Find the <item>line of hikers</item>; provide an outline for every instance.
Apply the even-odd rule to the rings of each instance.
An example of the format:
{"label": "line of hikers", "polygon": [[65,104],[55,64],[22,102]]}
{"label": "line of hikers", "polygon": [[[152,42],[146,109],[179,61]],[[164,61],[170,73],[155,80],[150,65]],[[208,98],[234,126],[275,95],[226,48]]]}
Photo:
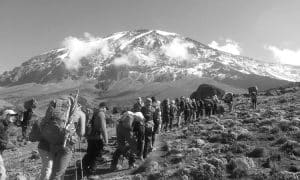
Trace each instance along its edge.
{"label": "line of hikers", "polygon": [[[36,100],[31,101],[25,111],[21,125],[24,138],[34,142],[38,142],[38,149],[42,162],[41,172],[38,179],[43,180],[60,180],[66,171],[75,150],[75,145],[82,142],[82,136],[88,140],[87,152],[80,161],[78,169],[86,175],[97,175],[97,164],[105,161],[102,156],[105,147],[108,143],[108,134],[106,126],[106,118],[107,104],[103,102],[93,111],[91,119],[89,116],[90,112],[85,108],[81,107],[77,100],[78,98],[78,92],[77,95],[64,96],[53,100],[49,103],[45,116],[43,119],[34,123],[29,134],[25,133],[30,123],[29,122],[33,115],[33,110],[37,105]],[[219,98],[215,95],[207,99],[193,99],[182,97],[174,99],[176,100],[165,99],[161,102],[154,97],[146,98],[144,102],[139,96],[131,111],[125,111],[121,113],[121,117],[118,121],[116,126],[117,148],[112,156],[111,166],[111,170],[118,170],[118,162],[121,155],[127,158],[129,163],[130,168],[135,167],[135,163],[136,159],[145,160],[151,151],[155,150],[155,145],[156,135],[162,131],[172,130],[173,126],[181,127],[182,125],[192,123],[201,117],[215,115],[222,115],[224,112],[224,108],[220,103]],[[15,111],[7,110],[4,114],[0,126],[0,130],[1,140],[0,147],[1,153],[5,148],[5,144],[8,140],[6,132],[7,124],[13,122],[17,124],[19,116]],[[222,98],[229,107],[229,111],[232,111],[233,103],[233,93]],[[1,155],[0,158],[0,165],[1,175],[0,180],[5,179],[5,169]],[[257,97],[257,93],[250,96],[254,107],[256,107]]]}

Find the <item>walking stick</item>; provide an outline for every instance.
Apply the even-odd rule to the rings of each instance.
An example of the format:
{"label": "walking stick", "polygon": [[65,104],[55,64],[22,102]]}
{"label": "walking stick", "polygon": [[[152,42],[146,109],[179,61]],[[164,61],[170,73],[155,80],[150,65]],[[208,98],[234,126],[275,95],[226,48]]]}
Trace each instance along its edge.
{"label": "walking stick", "polygon": [[[75,159],[75,180],[77,180],[77,163],[76,158],[73,158]],[[76,157],[76,143],[74,147],[74,151],[75,157]]]}
{"label": "walking stick", "polygon": [[[79,159],[80,157],[80,166],[81,174],[81,178],[82,180],[84,176],[83,175],[83,167],[81,154],[80,152]],[[79,139],[79,150],[81,151],[81,136]]]}

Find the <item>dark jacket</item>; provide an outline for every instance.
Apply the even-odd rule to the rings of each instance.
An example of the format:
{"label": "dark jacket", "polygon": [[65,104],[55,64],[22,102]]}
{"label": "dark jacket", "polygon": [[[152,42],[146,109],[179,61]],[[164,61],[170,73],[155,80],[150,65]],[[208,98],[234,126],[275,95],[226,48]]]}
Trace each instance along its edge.
{"label": "dark jacket", "polygon": [[8,130],[8,124],[5,120],[1,120],[0,123],[0,151],[1,155],[2,153],[6,148],[8,141],[7,128]]}
{"label": "dark jacket", "polygon": [[91,133],[92,134],[88,135],[87,139],[94,139],[96,140],[101,139],[101,135],[103,139],[106,143],[108,140],[108,138],[106,126],[106,119],[104,111],[100,110],[97,109],[93,114],[93,116],[90,122],[91,126]]}
{"label": "dark jacket", "polygon": [[29,109],[23,113],[23,121],[21,122],[21,126],[29,126],[30,122],[30,121],[32,118],[33,113],[32,109]]}

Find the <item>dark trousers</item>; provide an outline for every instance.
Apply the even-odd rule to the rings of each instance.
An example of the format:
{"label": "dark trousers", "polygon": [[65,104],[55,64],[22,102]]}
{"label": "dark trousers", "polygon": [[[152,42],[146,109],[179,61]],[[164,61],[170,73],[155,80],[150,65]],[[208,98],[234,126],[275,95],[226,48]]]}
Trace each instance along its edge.
{"label": "dark trousers", "polygon": [[166,132],[169,124],[170,118],[168,115],[164,115],[163,117],[162,115],[162,127]]}
{"label": "dark trousers", "polygon": [[156,122],[154,125],[154,129],[152,135],[152,147],[154,147],[156,136],[157,132],[158,134],[159,128],[159,122]]}
{"label": "dark trousers", "polygon": [[99,139],[97,140],[88,140],[88,143],[87,152],[84,157],[82,161],[83,165],[83,167],[85,170],[92,171],[90,172],[96,171],[97,165],[97,163],[102,156],[103,146],[103,140]]}
{"label": "dark trousers", "polygon": [[145,126],[143,125],[139,125],[138,129],[134,130],[136,131],[134,132],[137,140],[137,156],[140,157],[143,155],[144,151],[145,135]]}
{"label": "dark trousers", "polygon": [[133,165],[133,164],[135,161],[135,155],[137,152],[137,143],[136,139],[133,134],[131,130],[123,127],[124,126],[121,125],[117,126],[117,140],[118,146],[117,150],[113,153],[112,163],[112,167],[114,167],[117,165],[119,157],[122,155],[127,158],[129,162],[129,166]]}
{"label": "dark trousers", "polygon": [[171,116],[170,115],[169,124],[169,129],[171,130],[173,127],[173,123],[175,119],[175,115]]}
{"label": "dark trousers", "polygon": [[191,122],[190,121],[190,120],[191,114],[190,116],[191,112],[190,110],[185,110],[184,113],[184,117],[185,123]]}
{"label": "dark trousers", "polygon": [[27,137],[28,131],[27,133],[28,125],[23,125],[21,126],[22,130],[22,135],[23,139],[26,139],[27,141],[28,135]]}
{"label": "dark trousers", "polygon": [[151,142],[153,131],[150,131],[152,130],[146,128],[145,131],[145,141],[144,148],[143,157],[144,159],[147,158],[148,153],[150,152]]}
{"label": "dark trousers", "polygon": [[212,108],[211,107],[207,107],[206,109],[205,107],[205,116],[209,116],[209,118],[212,114]]}
{"label": "dark trousers", "polygon": [[256,109],[257,105],[257,100],[256,99],[252,99],[252,105],[253,109]]}

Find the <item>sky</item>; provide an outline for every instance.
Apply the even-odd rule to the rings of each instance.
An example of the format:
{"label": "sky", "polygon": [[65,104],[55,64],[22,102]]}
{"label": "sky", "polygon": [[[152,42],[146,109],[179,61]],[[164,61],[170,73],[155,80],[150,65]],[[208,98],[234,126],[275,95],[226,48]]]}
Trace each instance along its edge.
{"label": "sky", "polygon": [[156,29],[176,33],[193,39],[217,49],[239,55],[246,56],[269,62],[277,62],[285,64],[300,65],[300,0],[294,0],[285,1],[279,0],[165,0],[0,0],[0,73],[20,65],[30,58],[56,48],[62,47],[64,39],[71,36],[76,37],[84,37],[84,33],[88,33],[96,37],[103,37],[116,32],[139,29]]}

